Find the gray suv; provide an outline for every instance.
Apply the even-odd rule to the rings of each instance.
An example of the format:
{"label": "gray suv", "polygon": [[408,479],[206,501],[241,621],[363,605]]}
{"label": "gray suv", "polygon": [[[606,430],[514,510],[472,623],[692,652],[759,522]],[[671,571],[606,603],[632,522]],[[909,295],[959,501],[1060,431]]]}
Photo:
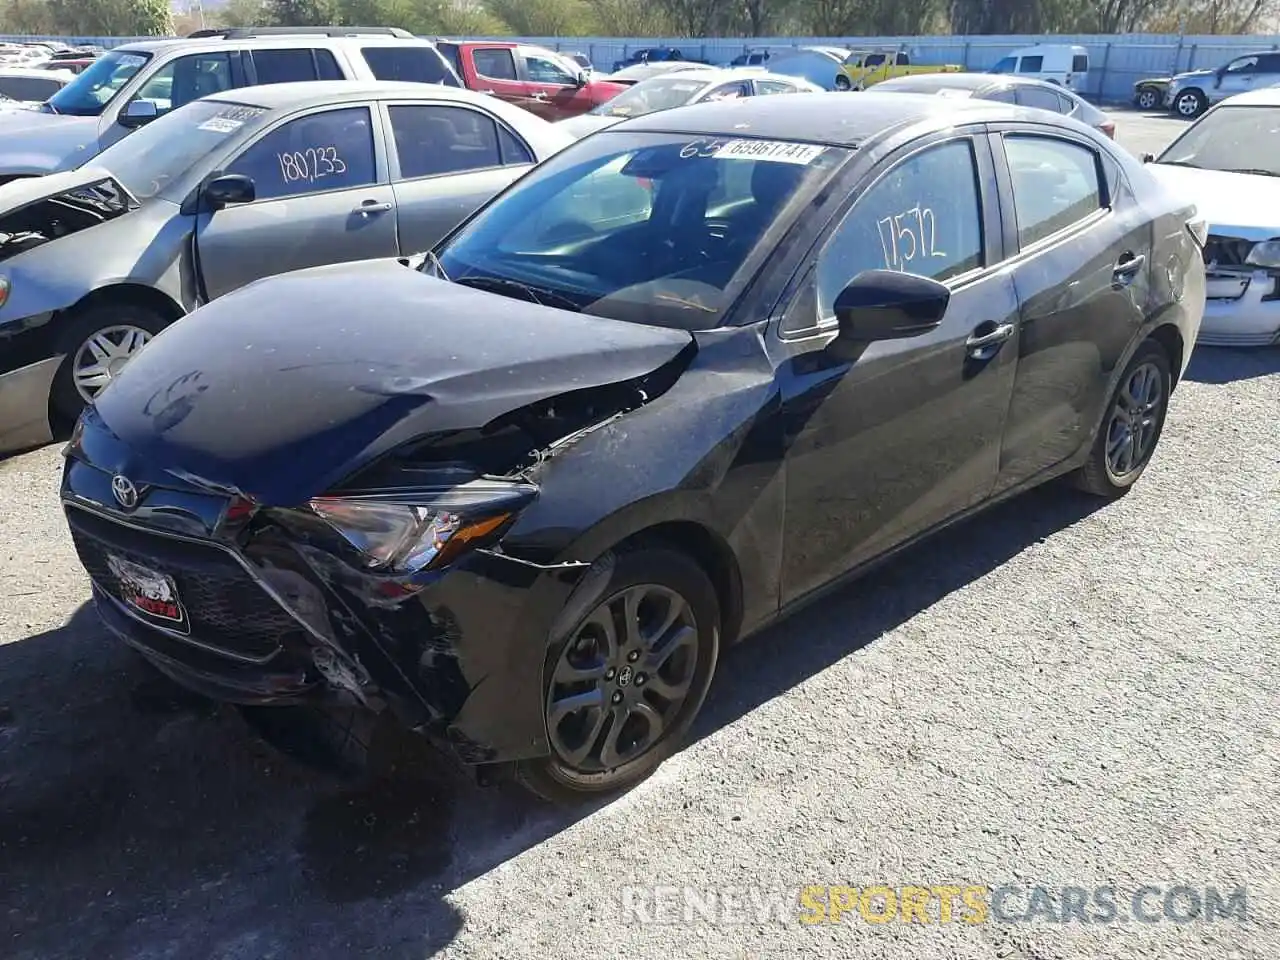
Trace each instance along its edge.
{"label": "gray suv", "polygon": [[1267,51],[1239,56],[1219,68],[1192,71],[1176,75],[1169,80],[1164,95],[1164,106],[1181,118],[1192,119],[1202,114],[1211,106],[1231,96],[1280,83],[1280,52]]}
{"label": "gray suv", "polygon": [[409,81],[461,86],[460,79],[432,43],[395,28],[246,28],[206,32],[184,39],[131,43],[110,50],[35,111],[0,114],[0,183],[22,177],[37,176],[76,168],[144,124],[192,100],[234,88],[298,81],[347,79]]}

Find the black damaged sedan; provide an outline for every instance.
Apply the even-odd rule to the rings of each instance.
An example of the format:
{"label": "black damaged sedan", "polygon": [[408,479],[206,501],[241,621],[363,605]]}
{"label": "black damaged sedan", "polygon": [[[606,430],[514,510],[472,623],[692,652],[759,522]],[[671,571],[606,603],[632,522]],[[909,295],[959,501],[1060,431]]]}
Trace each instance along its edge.
{"label": "black damaged sedan", "polygon": [[277,715],[392,719],[448,744],[467,764],[501,765],[534,791],[561,801],[632,786],[675,750],[704,702],[723,649],[831,586],[946,524],[1064,473],[1101,498],[1125,494],[1149,463],[1197,332],[1204,300],[1203,222],[1116,145],[1078,122],[999,104],[874,93],[764,98],[691,107],[630,121],[582,141],[533,170],[421,259],[325,267],[261,281],[202,308],[159,335],[85,413],[68,445],[62,494],[70,529],[106,625],[171,677],[207,695]]}

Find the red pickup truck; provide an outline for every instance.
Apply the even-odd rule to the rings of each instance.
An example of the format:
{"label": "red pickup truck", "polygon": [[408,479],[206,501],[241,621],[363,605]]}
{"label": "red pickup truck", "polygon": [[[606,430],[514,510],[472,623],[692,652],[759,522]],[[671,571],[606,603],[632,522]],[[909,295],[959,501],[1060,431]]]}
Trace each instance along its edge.
{"label": "red pickup truck", "polygon": [[491,94],[553,121],[583,114],[627,89],[625,85],[597,79],[568,58],[545,48],[509,42],[469,42],[437,40],[435,45],[452,65],[465,86],[470,89]]}

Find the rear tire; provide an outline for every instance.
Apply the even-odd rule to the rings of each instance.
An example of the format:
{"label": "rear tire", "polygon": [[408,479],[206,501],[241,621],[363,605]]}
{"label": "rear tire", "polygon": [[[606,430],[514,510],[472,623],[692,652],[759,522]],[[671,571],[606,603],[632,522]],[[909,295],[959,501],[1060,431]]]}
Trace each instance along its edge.
{"label": "rear tire", "polygon": [[608,553],[596,562],[570,598],[553,628],[543,677],[544,712],[551,752],[548,756],[514,763],[512,773],[521,786],[554,803],[568,805],[619,794],[642,782],[676,751],[705,701],[719,656],[720,612],[716,591],[702,569],[688,556],[664,546],[645,546]]}
{"label": "rear tire", "polygon": [[1116,499],[1127,493],[1142,475],[1158,445],[1167,412],[1172,380],[1169,358],[1165,350],[1153,340],[1147,340],[1138,349],[1128,364],[1111,397],[1088,460],[1073,476],[1076,486],[1087,493],[1108,499]]}
{"label": "rear tire", "polygon": [[[110,345],[122,352],[108,364],[98,364],[112,367],[105,380],[118,373],[144,344],[170,324],[170,320],[152,308],[123,301],[92,306],[73,315],[62,340],[65,357],[55,375],[51,389],[50,405],[52,415],[73,424],[95,393],[85,396],[85,373],[98,358],[99,345]],[[125,355],[131,341],[143,340],[135,350]]]}

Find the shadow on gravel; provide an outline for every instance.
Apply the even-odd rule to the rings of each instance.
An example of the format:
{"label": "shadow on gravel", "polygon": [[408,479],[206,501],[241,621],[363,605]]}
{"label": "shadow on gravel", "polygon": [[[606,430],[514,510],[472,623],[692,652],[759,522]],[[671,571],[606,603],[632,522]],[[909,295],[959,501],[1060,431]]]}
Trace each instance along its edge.
{"label": "shadow on gravel", "polygon": [[1195,349],[1190,363],[1184,376],[1186,380],[1209,384],[1225,384],[1280,373],[1280,346],[1240,349],[1202,346]]}
{"label": "shadow on gravel", "polygon": [[[252,735],[238,713],[174,691],[104,630],[90,608],[81,607],[63,628],[0,647],[0,953],[11,960],[190,957],[425,958],[457,936],[463,920],[445,898],[452,890],[561,831],[591,810],[555,811],[506,786],[482,789],[414,737],[387,780],[358,787],[345,786],[281,756]],[[1055,485],[1019,498],[947,533],[728,653],[695,735],[704,737],[861,647],[1035,542],[1087,515],[1098,503]]]}

